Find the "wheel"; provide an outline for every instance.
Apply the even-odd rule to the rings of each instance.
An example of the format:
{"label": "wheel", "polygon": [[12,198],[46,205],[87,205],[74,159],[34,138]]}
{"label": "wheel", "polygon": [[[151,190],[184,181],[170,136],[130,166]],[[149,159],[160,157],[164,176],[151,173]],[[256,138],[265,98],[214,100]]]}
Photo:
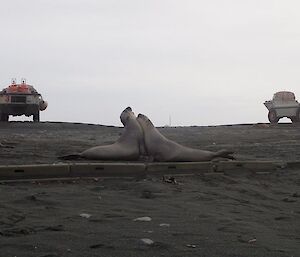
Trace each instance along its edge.
{"label": "wheel", "polygon": [[292,123],[295,123],[300,122],[300,121],[299,117],[296,116],[294,117],[289,118],[291,119]]}
{"label": "wheel", "polygon": [[0,117],[1,119],[1,121],[7,122],[9,119],[9,115],[4,113],[2,113]]}
{"label": "wheel", "polygon": [[33,121],[35,122],[39,122],[40,120],[40,115],[39,111],[37,112],[33,115]]}
{"label": "wheel", "polygon": [[296,122],[300,122],[300,107],[297,112],[296,117],[294,117],[292,121],[293,123]]}
{"label": "wheel", "polygon": [[270,110],[268,116],[268,118],[271,124],[272,123],[275,124],[273,123],[278,123],[279,119],[277,116],[276,111],[274,110]]}

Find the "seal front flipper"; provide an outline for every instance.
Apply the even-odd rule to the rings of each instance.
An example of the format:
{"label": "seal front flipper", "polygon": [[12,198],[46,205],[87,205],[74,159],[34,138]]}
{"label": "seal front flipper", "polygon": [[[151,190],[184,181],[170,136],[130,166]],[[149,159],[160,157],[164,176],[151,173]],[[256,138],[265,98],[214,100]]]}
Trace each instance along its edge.
{"label": "seal front flipper", "polygon": [[65,160],[72,160],[85,159],[79,154],[71,154],[69,155],[59,156],[58,159]]}
{"label": "seal front flipper", "polygon": [[217,157],[224,158],[233,160],[237,159],[233,156],[231,155],[235,152],[226,150],[221,150],[217,152],[216,151],[214,158],[219,158]]}

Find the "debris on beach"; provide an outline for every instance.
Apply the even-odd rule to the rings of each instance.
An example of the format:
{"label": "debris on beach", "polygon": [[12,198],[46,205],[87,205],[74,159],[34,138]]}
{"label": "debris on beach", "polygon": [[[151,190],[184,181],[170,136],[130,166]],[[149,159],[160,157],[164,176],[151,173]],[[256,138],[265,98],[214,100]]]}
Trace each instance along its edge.
{"label": "debris on beach", "polygon": [[170,176],[171,177],[165,176],[163,176],[162,181],[165,183],[178,184],[178,183],[174,177]]}

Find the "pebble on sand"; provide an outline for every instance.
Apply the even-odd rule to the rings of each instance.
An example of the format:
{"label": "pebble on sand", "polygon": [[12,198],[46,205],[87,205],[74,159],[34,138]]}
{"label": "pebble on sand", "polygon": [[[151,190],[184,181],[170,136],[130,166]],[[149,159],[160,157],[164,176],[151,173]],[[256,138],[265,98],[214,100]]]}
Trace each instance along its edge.
{"label": "pebble on sand", "polygon": [[148,238],[142,238],[141,241],[142,242],[147,245],[151,245],[154,244],[154,241]]}
{"label": "pebble on sand", "polygon": [[153,219],[150,217],[144,216],[146,217],[140,217],[133,220],[134,221],[136,221],[149,222]]}
{"label": "pebble on sand", "polygon": [[166,223],[162,223],[158,225],[161,227],[170,227],[170,224]]}
{"label": "pebble on sand", "polygon": [[89,219],[92,215],[87,213],[82,213],[80,214],[79,215],[79,216],[85,218]]}

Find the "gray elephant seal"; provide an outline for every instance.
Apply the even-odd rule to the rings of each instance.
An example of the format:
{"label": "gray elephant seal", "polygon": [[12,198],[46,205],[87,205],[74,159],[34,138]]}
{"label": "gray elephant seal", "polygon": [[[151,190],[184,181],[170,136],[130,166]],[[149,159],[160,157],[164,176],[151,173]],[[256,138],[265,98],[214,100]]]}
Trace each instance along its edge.
{"label": "gray elephant seal", "polygon": [[84,159],[99,160],[125,160],[127,161],[138,160],[140,156],[145,154],[144,146],[143,142],[143,133],[142,129],[137,121],[136,117],[131,108],[127,107],[120,115],[120,119],[124,126],[124,131],[120,138],[114,143],[109,145],[96,146],[86,150],[79,154],[76,154],[59,157],[61,159],[68,160],[84,158]]}
{"label": "gray elephant seal", "polygon": [[204,151],[183,146],[175,142],[170,140],[165,137],[155,128],[153,124],[148,117],[142,114],[139,114],[137,120],[141,126],[143,130],[144,136],[144,141],[146,149],[148,155],[152,157],[154,161],[167,162],[194,162],[209,161],[215,158],[220,157],[231,159],[235,159],[231,156],[232,152],[224,150],[217,152]]}

